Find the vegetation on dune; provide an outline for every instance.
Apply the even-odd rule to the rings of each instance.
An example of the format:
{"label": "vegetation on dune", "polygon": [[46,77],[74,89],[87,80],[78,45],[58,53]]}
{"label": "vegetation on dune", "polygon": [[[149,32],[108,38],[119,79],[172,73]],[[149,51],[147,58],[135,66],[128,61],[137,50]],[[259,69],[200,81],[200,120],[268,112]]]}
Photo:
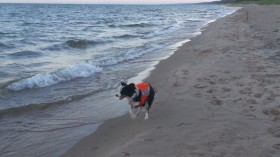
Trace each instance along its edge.
{"label": "vegetation on dune", "polygon": [[262,5],[269,4],[280,4],[280,0],[221,0],[224,2],[232,2],[237,3],[254,4],[252,3],[257,4],[264,4]]}

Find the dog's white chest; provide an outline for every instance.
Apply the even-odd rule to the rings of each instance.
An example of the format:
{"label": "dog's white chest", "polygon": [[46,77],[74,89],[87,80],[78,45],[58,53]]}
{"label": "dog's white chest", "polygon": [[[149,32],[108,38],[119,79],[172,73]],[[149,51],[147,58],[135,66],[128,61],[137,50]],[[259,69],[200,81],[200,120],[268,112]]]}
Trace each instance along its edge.
{"label": "dog's white chest", "polygon": [[127,98],[129,105],[134,107],[140,104],[138,103],[140,102],[137,102],[133,101],[133,98],[131,98],[127,97]]}

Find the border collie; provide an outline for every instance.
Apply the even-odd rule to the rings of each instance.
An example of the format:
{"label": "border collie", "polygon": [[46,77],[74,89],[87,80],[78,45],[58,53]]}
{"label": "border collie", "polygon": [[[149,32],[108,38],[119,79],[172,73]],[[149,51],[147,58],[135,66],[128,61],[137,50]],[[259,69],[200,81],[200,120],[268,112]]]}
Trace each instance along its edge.
{"label": "border collie", "polygon": [[[134,83],[126,84],[125,82],[121,82],[122,87],[120,91],[120,95],[116,94],[117,98],[118,96],[121,101],[123,98],[127,98],[128,102],[130,106],[130,114],[132,118],[134,118],[139,115],[140,112],[142,107],[145,107],[146,109],[145,120],[149,119],[149,110],[153,102],[156,91],[155,90],[151,85],[150,83],[144,82],[139,83],[135,85]],[[136,114],[132,112],[132,108],[138,108],[138,110]]]}

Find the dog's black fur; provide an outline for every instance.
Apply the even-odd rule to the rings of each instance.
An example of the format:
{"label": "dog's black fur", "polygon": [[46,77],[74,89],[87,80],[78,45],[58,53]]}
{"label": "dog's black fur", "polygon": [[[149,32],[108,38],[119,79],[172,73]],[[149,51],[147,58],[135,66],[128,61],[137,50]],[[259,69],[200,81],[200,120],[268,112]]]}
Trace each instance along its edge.
{"label": "dog's black fur", "polygon": [[[136,88],[135,84],[134,83],[126,84],[125,82],[121,82],[122,87],[120,91],[120,95],[115,95],[118,96],[120,100],[124,98],[127,98],[131,107],[136,107],[134,108],[140,107],[137,113],[137,115],[138,115],[140,111],[143,106],[139,105],[141,99],[142,93],[140,89]],[[152,87],[150,83],[149,82],[149,87],[150,89],[148,95],[148,97],[144,105],[145,107],[146,105],[146,115],[148,118],[149,110],[151,107],[154,99],[155,93],[156,93],[154,88]],[[146,116],[145,119],[147,119]],[[136,104],[138,105],[133,105]]]}

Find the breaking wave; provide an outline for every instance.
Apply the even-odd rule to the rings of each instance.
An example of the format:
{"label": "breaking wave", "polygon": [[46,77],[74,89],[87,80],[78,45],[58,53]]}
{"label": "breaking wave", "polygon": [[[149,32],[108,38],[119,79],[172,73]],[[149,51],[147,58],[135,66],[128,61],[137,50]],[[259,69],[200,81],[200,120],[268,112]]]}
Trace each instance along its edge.
{"label": "breaking wave", "polygon": [[52,45],[45,48],[42,48],[42,50],[48,50],[55,51],[59,50],[72,48],[75,49],[85,49],[89,47],[96,46],[96,45],[110,42],[112,41],[96,41],[83,39],[79,40],[81,39],[73,39],[69,40],[65,41],[67,42]]}
{"label": "breaking wave", "polygon": [[139,28],[149,27],[153,26],[153,24],[145,23],[134,23],[130,24],[125,24],[121,25],[115,24],[110,24],[107,26],[115,28],[116,27],[127,28],[125,27],[130,28],[135,28],[133,27],[137,28],[141,27]]}
{"label": "breaking wave", "polygon": [[17,57],[39,57],[43,55],[43,53],[31,51],[21,51],[14,53],[8,55],[10,56],[19,58]]}
{"label": "breaking wave", "polygon": [[173,26],[165,28],[161,30],[157,30],[153,32],[146,35],[145,37],[147,38],[151,38],[155,36],[161,36],[159,35],[169,34],[179,30],[181,27],[178,25],[173,25]]}
{"label": "breaking wave", "polygon": [[123,25],[120,27],[145,27],[154,26],[152,24],[146,23],[137,23],[133,24],[129,24]]}
{"label": "breaking wave", "polygon": [[139,37],[139,35],[125,34],[124,35],[114,36],[114,38],[127,39]]}
{"label": "breaking wave", "polygon": [[67,46],[72,47],[70,48],[75,48],[82,49],[87,48],[89,46],[93,46],[97,44],[98,44],[98,42],[90,40],[69,40],[65,42]]}
{"label": "breaking wave", "polygon": [[2,47],[3,48],[7,48],[8,46],[1,42],[0,43],[0,49]]}
{"label": "breaking wave", "polygon": [[28,78],[20,80],[9,85],[9,86],[6,87],[11,90],[18,91],[24,89],[33,88],[37,88],[50,86],[56,84],[74,79],[75,78],[87,77],[91,76],[97,72],[103,71],[101,70],[103,69],[99,67],[91,64],[87,62],[83,62],[83,63],[72,65],[68,67],[52,72],[48,73],[40,73]]}
{"label": "breaking wave", "polygon": [[100,89],[92,91],[89,91],[91,92],[75,95],[70,96],[63,99],[51,102],[42,103],[34,104],[28,104],[16,107],[13,107],[4,109],[0,109],[0,117],[6,115],[11,115],[22,114],[33,111],[43,110],[47,109],[51,107],[62,105],[69,102],[79,100],[84,98],[95,94],[99,92],[104,91]]}
{"label": "breaking wave", "polygon": [[49,72],[39,73],[33,76],[28,78],[22,79],[7,86],[9,90],[17,91],[25,89],[38,88],[50,86],[63,82],[72,80],[76,78],[83,78],[93,76],[95,73],[103,71],[103,67],[113,65],[126,61],[141,57],[143,55],[159,49],[163,47],[159,45],[148,45],[145,50],[139,49],[133,50],[129,50],[122,54],[118,56],[108,56],[100,58],[101,59],[91,60],[85,61],[81,63],[72,65],[71,66],[60,69],[57,70],[53,72]]}
{"label": "breaking wave", "polygon": [[154,51],[163,47],[164,46],[159,45],[155,45],[151,44],[153,45],[146,46],[145,50],[141,49],[135,50],[136,49],[131,49],[122,54],[118,56],[113,56],[104,57],[96,61],[88,61],[94,64],[98,66],[102,66],[101,67],[114,65],[119,63],[134,59],[141,57],[141,56]]}

